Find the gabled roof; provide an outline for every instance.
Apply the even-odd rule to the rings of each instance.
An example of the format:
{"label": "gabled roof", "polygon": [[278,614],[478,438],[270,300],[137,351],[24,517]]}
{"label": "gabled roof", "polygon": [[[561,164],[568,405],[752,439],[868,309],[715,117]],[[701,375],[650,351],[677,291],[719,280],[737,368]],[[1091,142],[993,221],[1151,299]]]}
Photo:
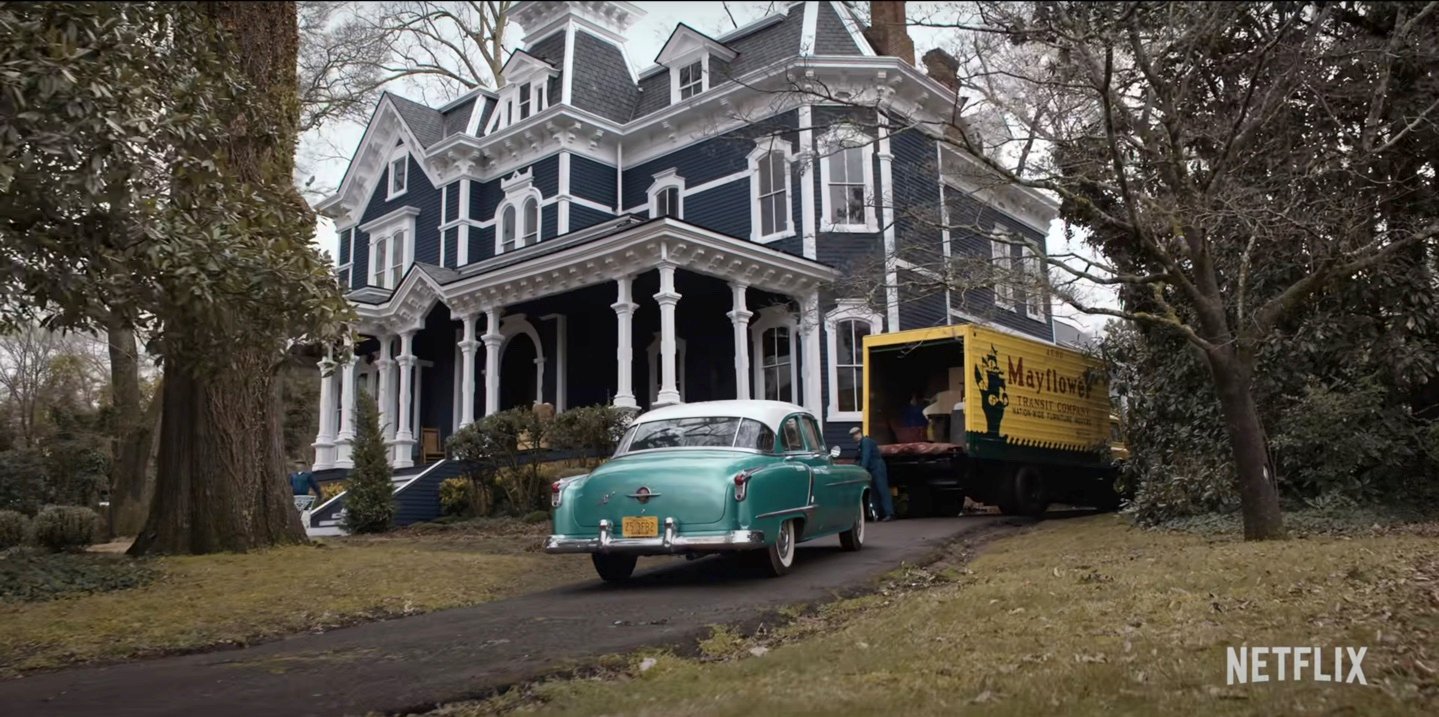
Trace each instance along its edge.
{"label": "gabled roof", "polygon": [[655,61],[660,64],[667,64],[681,55],[698,47],[708,49],[712,54],[719,55],[727,61],[733,60],[736,55],[736,51],[683,23],[679,23],[676,27],[656,57]]}
{"label": "gabled roof", "polygon": [[507,78],[522,73],[527,70],[542,70],[548,72],[556,71],[555,65],[541,58],[535,56],[522,49],[515,49],[501,70],[501,76]]}
{"label": "gabled roof", "polygon": [[423,147],[429,147],[444,137],[444,116],[438,111],[390,92],[383,93],[390,98],[402,119]]}

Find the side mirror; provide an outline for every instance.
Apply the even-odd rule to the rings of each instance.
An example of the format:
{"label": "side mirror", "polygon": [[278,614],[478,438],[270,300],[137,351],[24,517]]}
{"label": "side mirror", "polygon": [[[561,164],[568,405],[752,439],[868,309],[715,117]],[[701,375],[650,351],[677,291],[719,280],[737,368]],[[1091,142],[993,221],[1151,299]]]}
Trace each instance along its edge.
{"label": "side mirror", "polygon": [[829,454],[831,458],[839,458],[841,454],[842,450],[840,446],[836,445],[831,447]]}

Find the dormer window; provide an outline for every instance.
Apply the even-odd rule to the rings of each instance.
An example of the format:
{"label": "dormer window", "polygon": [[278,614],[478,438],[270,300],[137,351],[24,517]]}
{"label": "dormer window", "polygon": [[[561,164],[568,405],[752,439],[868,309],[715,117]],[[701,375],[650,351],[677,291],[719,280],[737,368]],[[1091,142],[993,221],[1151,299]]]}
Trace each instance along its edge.
{"label": "dormer window", "polygon": [[677,175],[674,169],[669,169],[655,175],[653,183],[647,192],[649,199],[650,218],[673,217],[678,219],[683,217],[683,193],[685,185],[683,178]]}
{"label": "dormer window", "polygon": [[485,134],[491,134],[542,112],[548,107],[548,84],[550,79],[557,74],[557,70],[547,62],[518,49],[503,68],[501,75],[505,80],[505,85],[499,90],[496,106],[485,128]]}
{"label": "dormer window", "polygon": [[407,188],[408,162],[408,153],[403,153],[398,157],[392,159],[389,168],[389,189],[387,199],[392,199],[404,194]]}
{"label": "dormer window", "polygon": [[705,62],[701,60],[682,67],[679,71],[678,82],[679,99],[682,101],[700,93],[705,90],[704,83],[706,74],[704,66]]}

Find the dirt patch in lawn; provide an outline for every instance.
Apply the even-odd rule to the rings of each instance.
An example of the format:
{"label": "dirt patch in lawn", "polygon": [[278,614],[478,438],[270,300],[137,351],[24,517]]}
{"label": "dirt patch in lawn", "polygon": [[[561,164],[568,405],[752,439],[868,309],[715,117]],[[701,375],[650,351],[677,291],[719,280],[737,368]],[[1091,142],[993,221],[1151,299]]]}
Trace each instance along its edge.
{"label": "dirt patch in lawn", "polygon": [[[1266,543],[1133,529],[1113,515],[1043,523],[1022,535],[998,540],[968,565],[958,559],[900,571],[876,594],[831,603],[813,611],[795,610],[783,627],[749,633],[717,629],[696,655],[657,651],[609,659],[580,677],[520,686],[490,700],[446,706],[434,715],[540,714],[711,715],[790,714],[1041,714],[1439,714],[1439,544],[1417,534],[1320,537]],[[1226,685],[1226,647],[1248,645],[1368,646],[1363,668],[1369,685],[1305,682]]]}
{"label": "dirt patch in lawn", "polygon": [[[474,529],[439,535],[417,530],[379,538],[343,538],[252,553],[157,558],[148,562],[159,575],[143,587],[37,602],[0,601],[0,675],[13,676],[24,671],[245,645],[300,632],[321,631],[360,622],[466,606],[589,578],[593,570],[585,556],[548,556],[538,550],[539,540],[531,531],[511,534]],[[127,560],[119,556],[93,556],[98,559]]]}

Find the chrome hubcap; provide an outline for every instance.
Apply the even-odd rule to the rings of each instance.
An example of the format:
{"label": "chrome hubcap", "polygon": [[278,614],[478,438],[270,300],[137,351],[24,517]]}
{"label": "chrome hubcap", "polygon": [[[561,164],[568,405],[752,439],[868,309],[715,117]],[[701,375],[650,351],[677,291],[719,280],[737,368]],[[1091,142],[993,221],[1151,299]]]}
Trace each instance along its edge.
{"label": "chrome hubcap", "polygon": [[866,523],[866,507],[862,500],[858,512],[857,522],[855,528],[855,535],[859,542],[863,541]]}
{"label": "chrome hubcap", "polygon": [[781,530],[777,538],[777,547],[780,559],[783,563],[788,564],[791,558],[793,526],[793,522],[787,522]]}

